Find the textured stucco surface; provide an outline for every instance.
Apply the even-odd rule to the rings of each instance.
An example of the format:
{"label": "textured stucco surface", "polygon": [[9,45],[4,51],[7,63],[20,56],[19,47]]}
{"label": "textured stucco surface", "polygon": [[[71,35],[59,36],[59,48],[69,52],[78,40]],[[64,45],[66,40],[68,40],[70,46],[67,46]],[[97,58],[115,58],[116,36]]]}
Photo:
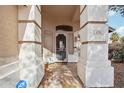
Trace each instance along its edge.
{"label": "textured stucco surface", "polygon": [[84,59],[86,59],[92,61],[104,61],[108,60],[108,45],[106,44],[83,44],[85,45],[81,45],[81,49],[80,50],[84,52],[80,52],[80,56],[81,60]]}
{"label": "textured stucco surface", "polygon": [[80,37],[80,41],[82,42],[91,41],[107,41],[108,39],[108,26],[105,24],[90,24],[86,25],[83,29],[81,29],[79,33],[81,33],[79,34],[84,36]]}
{"label": "textured stucco surface", "polygon": [[38,26],[37,26],[33,23],[19,23],[18,28],[18,40],[21,41],[36,41],[41,42],[41,31]]}
{"label": "textured stucco surface", "polygon": [[19,20],[35,20],[40,26],[41,24],[41,20],[38,19],[41,19],[41,15],[36,6],[37,5],[29,5],[25,6],[21,5],[19,6],[18,7],[18,11],[19,9],[18,14],[19,12],[18,19]]}
{"label": "textured stucco surface", "polygon": [[[107,10],[108,6],[104,6],[100,5],[99,6],[95,5],[91,5],[91,6],[88,5],[81,14],[80,17],[80,25],[81,29],[79,33],[80,35],[80,41],[82,44],[80,47],[80,56],[79,61],[77,64],[77,68],[78,74],[80,78],[83,82],[86,87],[113,87],[114,85],[114,69],[111,65],[111,63],[108,59],[108,46],[107,42],[108,38],[108,27],[109,26],[105,25],[105,21],[107,21]],[[87,21],[92,21],[92,23],[91,23]],[[107,80],[104,79],[108,78],[107,79]],[[83,9],[82,7],[81,9]]]}
{"label": "textured stucco surface", "polygon": [[[44,31],[43,29],[44,35],[44,40],[43,44],[44,42],[44,47],[50,51],[55,52],[55,47],[56,43],[55,45],[56,30],[56,26],[62,25],[66,25],[73,26],[73,31],[78,31],[79,29],[79,22],[75,21],[77,22],[72,22],[72,20],[70,18],[72,17],[68,18],[63,17],[59,18],[61,17],[57,17],[55,18],[54,16],[46,15],[44,15],[48,12],[46,11],[47,12],[43,14],[43,19],[42,17],[43,21],[43,23]],[[68,49],[70,50],[68,50],[71,54],[73,52],[73,48],[71,47],[73,47],[73,43],[70,42],[69,43],[71,44],[68,44]],[[67,37],[71,40],[72,40],[72,42],[73,42],[73,38],[72,39],[71,35]],[[47,39],[50,39],[50,41],[48,45]],[[57,14],[54,15],[57,16]]]}
{"label": "textured stucco surface", "polygon": [[0,57],[11,57],[16,56],[18,55],[17,40],[17,6],[0,6]]}
{"label": "textured stucco surface", "polygon": [[[90,5],[89,7],[86,7],[80,17],[80,27],[81,27],[88,21],[107,21],[107,13],[106,12],[108,8],[108,6],[102,5],[104,6],[100,5],[95,5],[95,8],[94,5]],[[80,10],[81,11],[83,8],[80,9]],[[83,7],[83,6],[82,5],[82,7]],[[96,14],[97,14],[97,15],[96,16]]]}
{"label": "textured stucco surface", "polygon": [[42,58],[42,44],[33,43],[36,42],[41,42],[39,43],[43,42],[41,40],[41,30],[34,22],[30,23],[27,21],[31,20],[35,21],[41,28],[41,16],[39,11],[37,7],[36,6],[36,5],[32,5],[27,6],[19,6],[18,9],[18,20],[22,20],[26,22],[20,23],[18,23],[19,38],[17,38],[21,41],[35,41],[31,43],[27,42],[23,42],[22,44],[19,44],[19,50],[20,48],[19,55],[19,60],[20,64],[19,62],[20,70],[20,79],[23,79],[27,81],[27,87],[38,87],[38,86],[44,75],[44,66]]}

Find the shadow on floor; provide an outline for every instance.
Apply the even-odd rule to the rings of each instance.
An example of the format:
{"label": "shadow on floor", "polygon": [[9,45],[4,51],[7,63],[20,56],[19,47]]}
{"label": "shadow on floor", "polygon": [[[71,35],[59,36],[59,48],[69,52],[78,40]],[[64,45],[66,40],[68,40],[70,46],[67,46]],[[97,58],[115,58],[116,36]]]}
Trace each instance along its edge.
{"label": "shadow on floor", "polygon": [[84,87],[78,76],[77,77],[76,63],[52,63],[54,64],[49,64],[48,69],[43,80],[42,81],[39,87],[40,88],[80,88]]}
{"label": "shadow on floor", "polygon": [[[77,64],[75,63],[52,63],[54,64],[50,64],[48,67],[48,70],[44,77],[44,78],[39,86],[39,88],[84,88],[84,86],[80,79],[79,78],[77,74]],[[113,63],[112,61],[112,65],[114,68],[114,88],[123,88],[124,86],[124,63]]]}

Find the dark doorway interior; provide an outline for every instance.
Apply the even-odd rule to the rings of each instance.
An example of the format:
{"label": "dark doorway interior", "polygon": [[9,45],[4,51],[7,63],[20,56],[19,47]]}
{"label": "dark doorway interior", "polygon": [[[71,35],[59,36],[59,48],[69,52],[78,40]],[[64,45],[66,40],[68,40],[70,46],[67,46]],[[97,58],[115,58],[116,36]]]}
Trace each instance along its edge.
{"label": "dark doorway interior", "polygon": [[66,57],[66,38],[63,34],[59,34],[56,38],[56,52],[57,56],[56,56],[58,60],[64,60]]}

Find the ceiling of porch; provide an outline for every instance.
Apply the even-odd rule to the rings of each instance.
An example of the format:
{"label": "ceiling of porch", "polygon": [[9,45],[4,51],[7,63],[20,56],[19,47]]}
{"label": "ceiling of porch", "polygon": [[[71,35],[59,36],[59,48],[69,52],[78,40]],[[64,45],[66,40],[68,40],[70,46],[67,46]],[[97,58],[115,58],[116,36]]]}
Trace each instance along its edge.
{"label": "ceiling of porch", "polygon": [[67,18],[68,18],[72,20],[73,21],[79,21],[80,17],[80,6],[76,5],[43,5],[42,7],[42,11],[44,15],[48,15],[55,18],[55,17],[60,18],[64,18],[62,17]]}

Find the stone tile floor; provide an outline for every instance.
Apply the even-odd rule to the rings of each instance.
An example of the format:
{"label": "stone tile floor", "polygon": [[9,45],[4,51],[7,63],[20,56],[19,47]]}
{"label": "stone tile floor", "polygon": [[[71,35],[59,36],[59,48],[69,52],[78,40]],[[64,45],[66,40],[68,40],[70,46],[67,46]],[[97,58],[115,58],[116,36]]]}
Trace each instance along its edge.
{"label": "stone tile floor", "polygon": [[[39,88],[79,88],[84,87],[82,83],[77,75],[77,71],[76,68],[77,70],[76,66],[77,67],[76,63],[52,63],[54,64],[50,64],[48,67],[48,71],[45,76],[40,85]],[[114,87],[116,88],[120,88],[124,87],[124,63],[113,63],[112,61],[112,65],[114,68]]]}
{"label": "stone tile floor", "polygon": [[[72,68],[70,63],[70,65],[62,63],[52,63],[54,64],[50,64],[48,67],[48,71],[45,76],[39,87],[48,88],[79,88],[83,87],[81,83],[82,82],[80,82],[78,77],[75,76],[78,76],[74,74],[76,74],[75,71],[74,72],[69,69],[70,67]],[[73,71],[74,69],[74,68],[77,66],[73,64]]]}

